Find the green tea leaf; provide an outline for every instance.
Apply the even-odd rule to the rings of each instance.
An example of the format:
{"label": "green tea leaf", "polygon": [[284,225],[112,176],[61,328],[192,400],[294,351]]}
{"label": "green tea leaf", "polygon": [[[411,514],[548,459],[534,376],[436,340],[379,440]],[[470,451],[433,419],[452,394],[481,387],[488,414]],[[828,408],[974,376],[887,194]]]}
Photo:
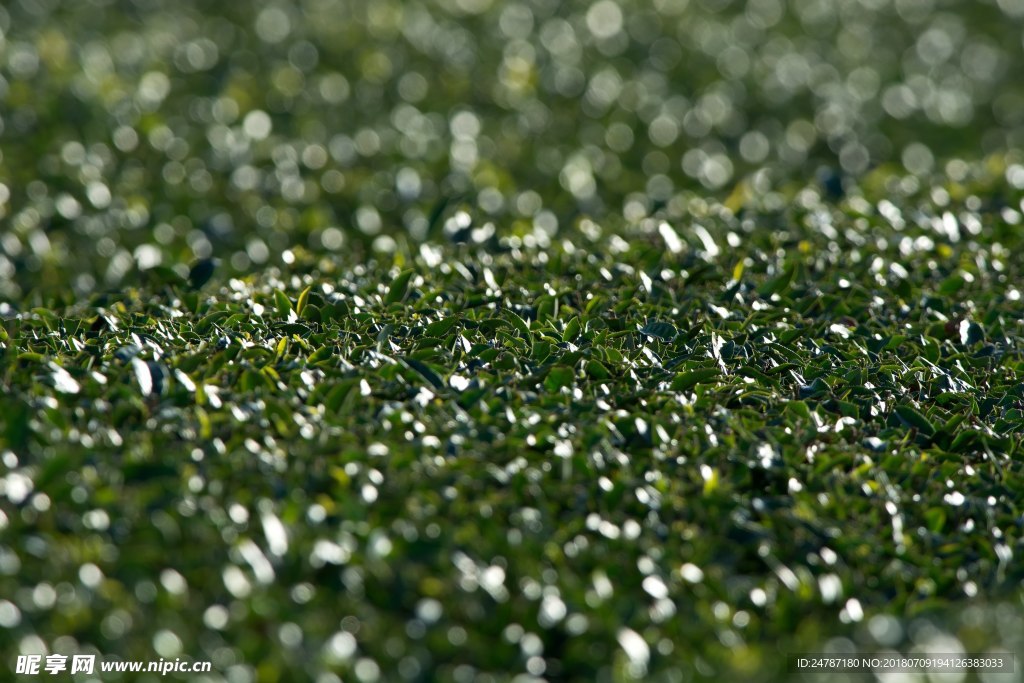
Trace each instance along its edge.
{"label": "green tea leaf", "polygon": [[900,405],[895,408],[896,415],[906,424],[917,429],[924,435],[929,436],[935,434],[936,429],[932,423],[921,413],[909,405]]}
{"label": "green tea leaf", "polygon": [[509,311],[507,313],[507,317],[509,321],[523,339],[532,347],[533,337],[530,331],[529,324],[515,312]]}
{"label": "green tea leaf", "polygon": [[312,289],[312,285],[305,288],[300,294],[295,307],[295,311],[297,315],[302,315],[306,307],[310,293]]}
{"label": "green tea leaf", "polygon": [[661,340],[665,342],[670,342],[675,338],[678,332],[677,328],[672,323],[661,321],[654,321],[646,324],[640,331],[644,334]]}
{"label": "green tea leaf", "polygon": [[288,297],[280,290],[275,289],[274,292],[275,305],[278,315],[287,319],[292,311],[292,306]]}
{"label": "green tea leaf", "polygon": [[442,338],[446,336],[450,330],[452,330],[459,321],[459,317],[452,316],[434,322],[427,325],[424,331],[425,336]]}
{"label": "green tea leaf", "polygon": [[575,340],[581,333],[581,325],[578,317],[574,316],[566,325],[564,332],[562,336],[564,342],[570,342]]}
{"label": "green tea leaf", "polygon": [[414,274],[414,270],[404,270],[392,282],[385,298],[385,304],[391,304],[398,303],[404,300],[408,293],[409,286],[411,279]]}
{"label": "green tea leaf", "polygon": [[719,378],[721,374],[718,368],[707,367],[705,368],[698,368],[688,371],[676,374],[670,386],[672,391],[687,391],[697,385],[700,384],[710,383]]}

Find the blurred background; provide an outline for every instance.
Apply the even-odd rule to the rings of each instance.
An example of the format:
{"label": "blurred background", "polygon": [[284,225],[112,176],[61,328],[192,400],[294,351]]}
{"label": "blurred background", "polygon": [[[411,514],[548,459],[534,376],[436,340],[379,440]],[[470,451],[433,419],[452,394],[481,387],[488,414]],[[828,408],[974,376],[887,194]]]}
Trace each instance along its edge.
{"label": "blurred background", "polygon": [[689,197],[742,195],[816,183],[829,198],[839,199],[866,174],[881,170],[917,176],[962,174],[965,161],[1002,156],[1024,144],[1024,82],[1020,78],[1024,0],[669,0],[570,2],[547,0],[200,2],[193,0],[10,0],[0,9],[0,299],[14,300],[33,290],[70,300],[137,282],[141,271],[174,268],[183,276],[192,260],[216,255],[230,273],[247,273],[276,261],[289,248],[362,257],[424,240],[444,239],[444,213],[461,206],[462,218],[540,246],[588,216],[611,228],[654,214],[683,218]]}

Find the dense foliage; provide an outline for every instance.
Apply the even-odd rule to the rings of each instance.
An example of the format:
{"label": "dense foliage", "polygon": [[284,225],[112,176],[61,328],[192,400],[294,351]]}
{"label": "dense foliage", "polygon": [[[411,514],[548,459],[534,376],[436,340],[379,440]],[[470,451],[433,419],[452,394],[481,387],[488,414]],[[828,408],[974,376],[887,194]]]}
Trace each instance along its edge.
{"label": "dense foliage", "polygon": [[723,2],[583,3],[458,1],[426,3],[76,3],[25,0],[0,9],[0,652],[5,667],[21,652],[89,652],[140,660],[183,657],[214,662],[210,681],[544,680],[787,680],[789,652],[1008,650],[1022,646],[1021,467],[1024,400],[1022,233],[1021,88],[1010,67],[1020,59],[1019,2],[977,3],[965,15],[946,2]]}

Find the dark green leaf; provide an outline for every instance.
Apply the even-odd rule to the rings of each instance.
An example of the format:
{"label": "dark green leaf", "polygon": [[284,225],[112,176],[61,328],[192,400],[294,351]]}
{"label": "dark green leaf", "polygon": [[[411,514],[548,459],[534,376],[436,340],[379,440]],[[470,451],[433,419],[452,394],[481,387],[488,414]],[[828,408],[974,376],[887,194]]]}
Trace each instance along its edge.
{"label": "dark green leaf", "polygon": [[392,282],[385,298],[385,303],[388,304],[398,303],[404,300],[408,293],[409,284],[411,279],[414,274],[413,270],[405,270],[400,273]]}

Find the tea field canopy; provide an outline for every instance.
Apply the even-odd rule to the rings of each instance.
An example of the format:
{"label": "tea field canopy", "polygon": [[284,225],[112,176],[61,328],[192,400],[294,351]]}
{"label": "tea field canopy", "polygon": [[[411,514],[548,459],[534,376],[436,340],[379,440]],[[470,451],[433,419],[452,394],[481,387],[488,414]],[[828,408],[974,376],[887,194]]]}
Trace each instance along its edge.
{"label": "tea field canopy", "polygon": [[784,681],[789,652],[893,647],[979,651],[1016,646],[1020,631],[1019,595],[1022,314],[1017,210],[988,208],[982,194],[938,208],[922,199],[813,203],[808,189],[783,212],[732,212],[718,204],[689,226],[647,223],[530,248],[504,237],[458,246],[422,246],[398,264],[291,252],[289,266],[239,278],[214,273],[205,284],[172,278],[8,316],[3,328],[3,541],[1,561],[6,652],[93,651],[137,659],[185,656],[214,662],[218,680],[507,679],[516,674],[587,680],[722,675]]}
{"label": "tea field canopy", "polygon": [[210,661],[211,672],[168,676],[203,681],[791,680],[794,653],[1011,653],[1023,647],[1021,465],[1024,406],[1021,111],[1019,2],[936,2],[520,1],[197,3],[19,0],[0,8],[0,659],[13,671],[19,654],[97,655],[98,659]]}

